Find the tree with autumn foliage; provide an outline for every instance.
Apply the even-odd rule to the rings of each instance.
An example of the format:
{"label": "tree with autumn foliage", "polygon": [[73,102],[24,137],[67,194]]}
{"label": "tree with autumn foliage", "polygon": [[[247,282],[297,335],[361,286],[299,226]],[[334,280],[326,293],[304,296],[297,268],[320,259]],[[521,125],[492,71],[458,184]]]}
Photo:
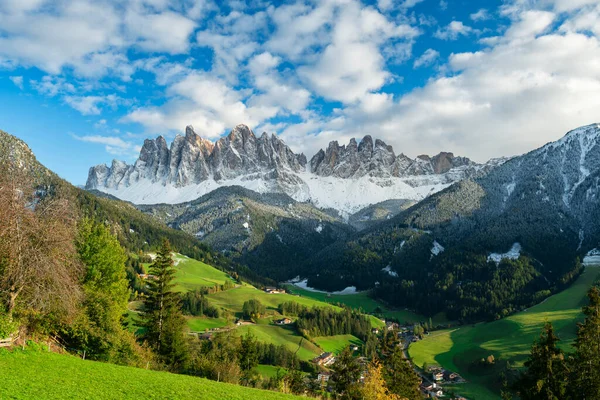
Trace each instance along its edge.
{"label": "tree with autumn foliage", "polygon": [[81,293],[79,282],[82,270],[74,243],[76,232],[76,215],[69,200],[57,194],[49,196],[46,191],[36,187],[25,173],[15,166],[10,172],[5,165],[0,171],[0,298],[2,305],[0,313],[5,313],[11,320],[16,310],[56,316],[72,316],[76,313]]}
{"label": "tree with autumn foliage", "polygon": [[398,394],[391,393],[384,378],[383,367],[378,360],[374,360],[368,366],[363,385],[361,389],[363,400],[400,400],[401,398]]}

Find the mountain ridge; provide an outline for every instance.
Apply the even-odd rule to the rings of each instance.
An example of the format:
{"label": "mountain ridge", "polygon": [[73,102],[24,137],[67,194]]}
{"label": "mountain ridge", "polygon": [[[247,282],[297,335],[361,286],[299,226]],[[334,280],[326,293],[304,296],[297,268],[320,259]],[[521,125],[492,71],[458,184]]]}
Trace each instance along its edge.
{"label": "mountain ridge", "polygon": [[187,126],[185,136],[177,135],[169,148],[163,136],[146,140],[137,161],[132,165],[114,159],[110,167],[101,164],[90,168],[86,188],[99,190],[136,204],[181,203],[191,201],[222,186],[241,186],[262,193],[284,193],[301,202],[310,202],[321,208],[332,208],[346,215],[373,204],[392,199],[420,200],[462,179],[483,174],[506,160],[496,159],[484,164],[478,164],[464,157],[456,157],[453,153],[442,152],[432,157],[424,155],[411,159],[403,154],[396,156],[392,147],[380,140],[367,135],[359,143],[353,138],[348,145],[340,146],[337,141],[332,141],[327,148],[316,153],[309,162],[304,154],[295,154],[276,134],[256,136],[246,125],[238,125],[231,132],[214,143],[200,137],[191,126]]}

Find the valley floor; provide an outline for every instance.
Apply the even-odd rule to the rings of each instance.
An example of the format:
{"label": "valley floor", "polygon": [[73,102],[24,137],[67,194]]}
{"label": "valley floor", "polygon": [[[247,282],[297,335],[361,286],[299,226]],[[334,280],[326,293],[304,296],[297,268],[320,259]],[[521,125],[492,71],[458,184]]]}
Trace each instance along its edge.
{"label": "valley floor", "polygon": [[[459,373],[469,382],[452,387],[452,389],[468,398],[477,400],[500,399],[500,389],[499,374],[509,361],[512,367],[521,367],[528,356],[533,341],[538,338],[546,321],[552,322],[556,332],[560,338],[563,349],[569,351],[576,334],[576,323],[584,319],[580,308],[586,303],[586,292],[600,276],[600,267],[588,266],[579,278],[567,289],[548,298],[543,302],[527,310],[497,321],[435,332],[421,341],[412,344],[409,349],[409,354],[415,365],[421,367],[425,362],[429,365],[439,365],[448,370]],[[494,366],[483,367],[477,362],[493,354],[496,361]]]}

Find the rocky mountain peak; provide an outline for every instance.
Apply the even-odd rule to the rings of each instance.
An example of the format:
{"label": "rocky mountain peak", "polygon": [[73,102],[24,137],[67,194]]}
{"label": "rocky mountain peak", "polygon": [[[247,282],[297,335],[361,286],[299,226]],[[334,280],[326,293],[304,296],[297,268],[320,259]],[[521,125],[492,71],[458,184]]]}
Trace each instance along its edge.
{"label": "rocky mountain peak", "polygon": [[252,174],[282,176],[288,171],[298,172],[304,169],[307,159],[303,154],[295,155],[284,142],[275,135],[270,136],[264,132],[259,139],[247,125],[238,125],[214,144],[196,133],[192,125],[185,127],[185,135],[177,135],[169,148],[165,139],[161,136],[153,140],[145,140],[138,159],[133,166],[114,160],[110,167],[103,165],[91,168],[86,187],[92,189],[104,187],[117,189],[124,186],[128,186],[144,180],[165,185],[169,184],[178,187],[182,187],[203,182],[209,179],[224,180]]}
{"label": "rocky mountain peak", "polygon": [[447,173],[451,169],[463,166],[477,166],[465,157],[455,157],[453,153],[443,152],[433,157],[426,155],[420,155],[413,160],[402,154],[396,156],[392,146],[379,139],[374,140],[370,135],[366,135],[358,145],[354,138],[350,140],[349,144],[340,146],[337,141],[330,142],[326,151],[321,150],[312,158],[310,163],[312,172],[320,176],[333,176],[341,178],[359,178],[363,176],[382,177],[404,177]]}
{"label": "rocky mountain peak", "polygon": [[368,134],[361,139],[352,138],[345,145],[333,140],[314,155],[308,164],[305,154],[295,154],[279,136],[263,132],[258,136],[248,126],[241,124],[213,143],[201,137],[191,125],[185,128],[185,134],[177,135],[169,146],[163,137],[145,141],[138,159],[133,166],[121,162],[93,167],[90,171],[87,189],[98,189],[138,204],[190,201],[220,186],[239,185],[258,192],[285,193],[302,202],[309,201],[321,207],[331,207],[347,214],[372,203],[393,199],[419,200],[462,179],[487,172],[491,167],[476,164],[467,159],[444,152],[432,157],[422,156],[412,159],[403,154],[397,156],[392,146]]}

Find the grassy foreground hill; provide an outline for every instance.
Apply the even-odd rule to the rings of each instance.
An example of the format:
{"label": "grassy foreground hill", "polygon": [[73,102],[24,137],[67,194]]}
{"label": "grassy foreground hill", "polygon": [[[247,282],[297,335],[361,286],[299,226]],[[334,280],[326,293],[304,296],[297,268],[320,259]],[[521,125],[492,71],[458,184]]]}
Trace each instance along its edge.
{"label": "grassy foreground hill", "polygon": [[237,400],[246,399],[275,400],[293,399],[298,397],[274,392],[255,389],[188,376],[83,360],[77,357],[36,350],[0,350],[0,373],[2,377],[0,388],[0,399],[73,399],[77,398],[94,399],[225,399]]}
{"label": "grassy foreground hill", "polygon": [[[415,364],[421,366],[425,363],[432,365],[440,365],[445,368],[459,373],[470,382],[456,387],[456,391],[469,398],[480,399],[499,399],[500,387],[499,376],[508,362],[514,367],[521,367],[528,356],[533,341],[538,338],[546,321],[551,322],[561,340],[563,349],[569,352],[576,335],[576,323],[583,319],[581,308],[586,302],[586,293],[600,275],[600,267],[589,266],[572,286],[561,292],[548,298],[540,304],[501,320],[453,329],[435,332],[421,341],[410,345],[409,354]],[[496,359],[495,365],[482,367],[478,361],[491,355]]]}

